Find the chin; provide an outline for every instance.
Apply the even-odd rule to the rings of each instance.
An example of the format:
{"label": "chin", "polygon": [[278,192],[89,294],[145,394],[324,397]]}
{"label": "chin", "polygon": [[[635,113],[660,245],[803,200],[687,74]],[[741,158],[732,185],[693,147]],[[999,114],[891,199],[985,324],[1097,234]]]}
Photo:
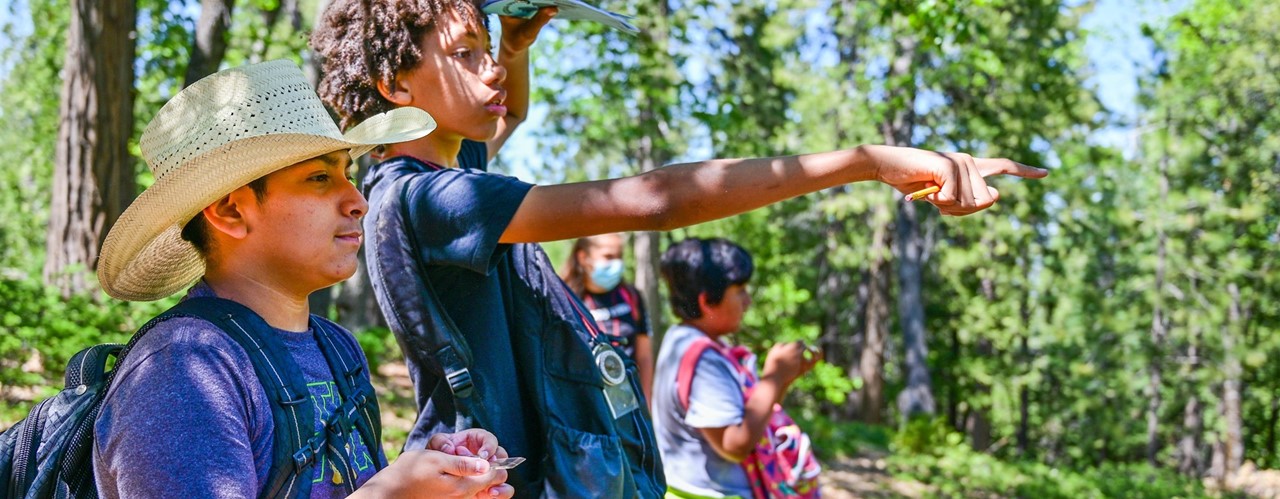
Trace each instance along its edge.
{"label": "chin", "polygon": [[498,132],[497,122],[494,121],[489,123],[485,126],[476,130],[472,133],[466,134],[464,138],[477,142],[486,142],[496,137]]}

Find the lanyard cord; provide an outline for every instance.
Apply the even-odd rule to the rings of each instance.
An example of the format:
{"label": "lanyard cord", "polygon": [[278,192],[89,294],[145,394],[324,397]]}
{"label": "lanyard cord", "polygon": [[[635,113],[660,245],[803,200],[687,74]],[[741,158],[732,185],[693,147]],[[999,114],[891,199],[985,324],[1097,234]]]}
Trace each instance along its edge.
{"label": "lanyard cord", "polygon": [[593,320],[588,318],[584,311],[579,308],[578,300],[576,300],[572,292],[564,282],[557,279],[560,283],[563,290],[571,306],[585,326],[590,334],[593,340],[597,338],[601,333]]}

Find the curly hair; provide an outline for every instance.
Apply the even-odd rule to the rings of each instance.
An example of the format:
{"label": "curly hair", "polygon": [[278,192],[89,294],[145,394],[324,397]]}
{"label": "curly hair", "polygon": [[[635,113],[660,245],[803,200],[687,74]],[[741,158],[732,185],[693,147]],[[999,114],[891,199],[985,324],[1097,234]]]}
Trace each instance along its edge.
{"label": "curly hair", "polygon": [[416,67],[422,56],[420,44],[424,36],[434,30],[438,19],[455,16],[467,24],[487,29],[487,18],[479,8],[483,0],[333,0],[326,8],[309,41],[315,54],[322,62],[322,74],[317,94],[339,114],[341,128],[346,129],[374,115],[391,110],[396,106],[384,98],[376,88],[379,81],[391,87],[398,72]]}

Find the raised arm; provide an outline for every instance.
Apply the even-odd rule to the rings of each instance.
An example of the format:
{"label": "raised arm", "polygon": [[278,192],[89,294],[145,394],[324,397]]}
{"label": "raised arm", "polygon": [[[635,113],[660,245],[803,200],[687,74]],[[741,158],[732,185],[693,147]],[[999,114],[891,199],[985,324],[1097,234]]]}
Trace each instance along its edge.
{"label": "raised arm", "polygon": [[916,149],[885,146],[861,146],[854,149],[786,157],[720,160],[673,165],[635,176],[611,180],[533,187],[525,198],[500,240],[505,243],[553,241],[611,232],[647,230],[669,230],[735,215],[817,190],[854,182],[876,180],[908,193],[934,184],[942,190],[925,198],[947,215],[967,215],[991,206],[1000,197],[996,190],[986,185],[984,177],[997,173],[1040,179],[1049,172],[1005,159],[974,158],[964,153],[940,153]]}
{"label": "raised arm", "polygon": [[499,122],[496,135],[486,142],[489,160],[493,159],[499,150],[519,125],[527,118],[529,106],[530,84],[530,70],[529,47],[533,44],[542,28],[559,10],[554,7],[543,7],[532,18],[524,19],[507,16],[498,16],[502,26],[502,32],[497,61],[506,71],[505,88],[508,94],[504,102],[508,112]]}

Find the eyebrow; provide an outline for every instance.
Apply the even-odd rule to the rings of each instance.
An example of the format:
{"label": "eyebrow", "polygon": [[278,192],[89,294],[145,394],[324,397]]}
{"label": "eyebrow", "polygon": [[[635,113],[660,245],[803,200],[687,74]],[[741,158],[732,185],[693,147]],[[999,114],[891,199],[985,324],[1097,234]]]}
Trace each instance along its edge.
{"label": "eyebrow", "polygon": [[342,161],[344,156],[348,158],[350,157],[347,155],[341,154],[343,151],[337,151],[323,155],[318,158],[328,166],[342,166],[344,167],[350,164],[350,160]]}

